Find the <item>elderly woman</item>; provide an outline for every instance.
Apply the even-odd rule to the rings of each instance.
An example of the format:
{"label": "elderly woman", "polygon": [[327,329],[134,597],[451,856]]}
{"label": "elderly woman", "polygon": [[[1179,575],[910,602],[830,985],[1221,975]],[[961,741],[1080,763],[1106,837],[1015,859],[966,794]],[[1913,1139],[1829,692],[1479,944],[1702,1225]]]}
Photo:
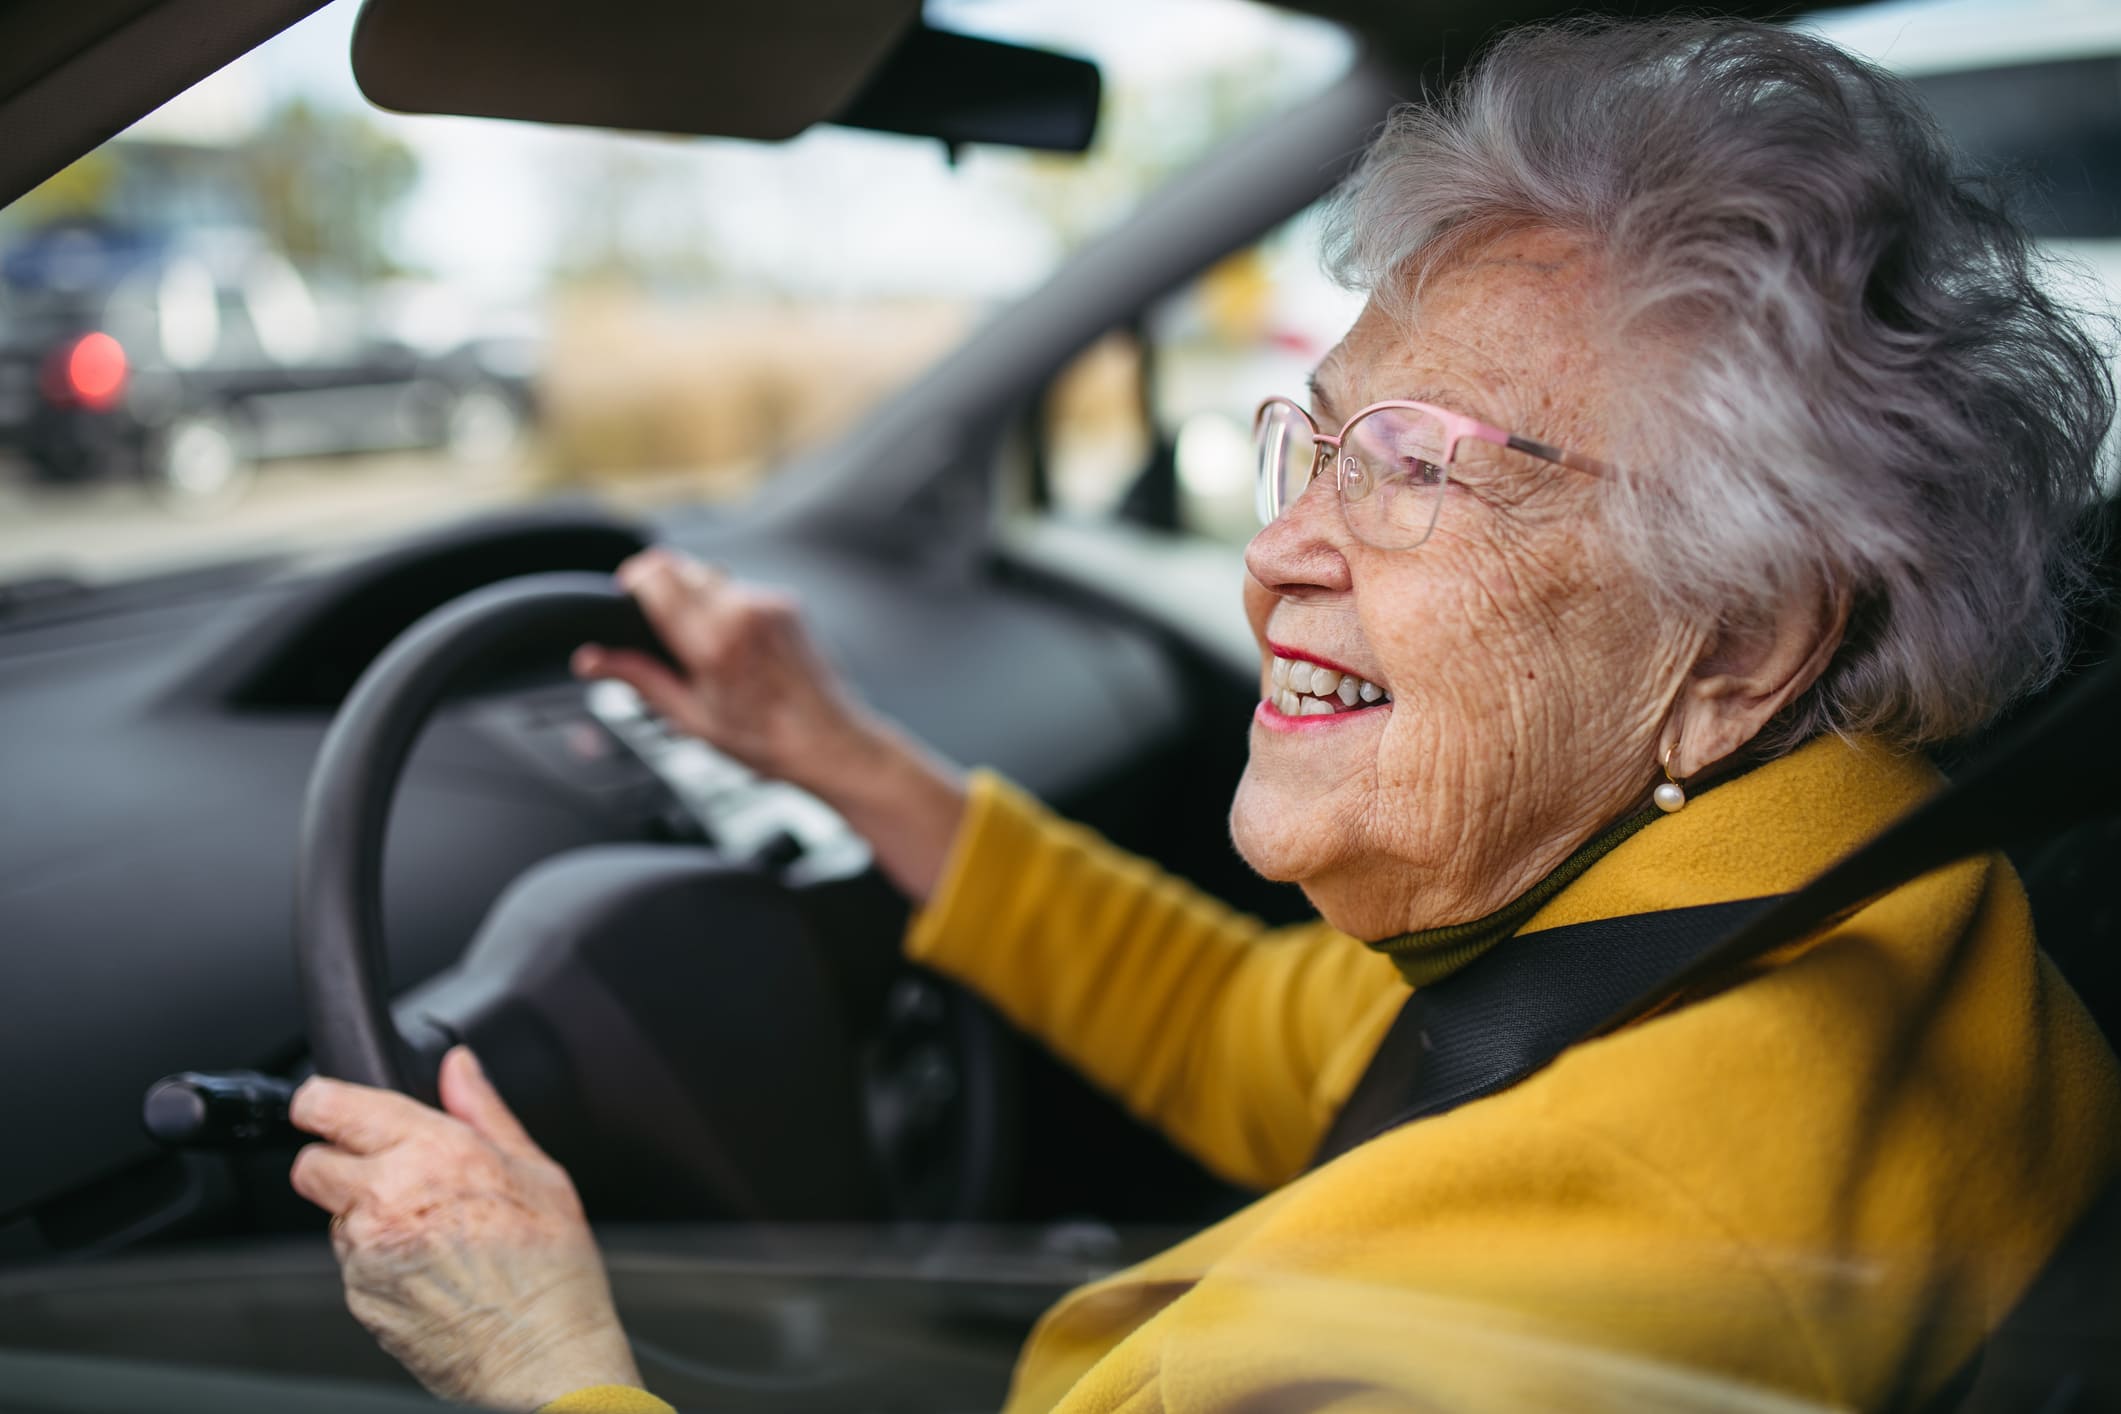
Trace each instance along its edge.
{"label": "elderly woman", "polygon": [[[1540,932],[1792,890],[1937,787],[1921,748],[1974,730],[2053,670],[2076,564],[2067,526],[2090,499],[2113,396],[2098,352],[2040,290],[2023,233],[1964,182],[1908,88],[1811,38],[1765,26],[1707,23],[1550,28],[1505,39],[1442,106],[1405,110],[1387,126],[1339,205],[1338,266],[1370,299],[1301,402],[1270,399],[1259,416],[1264,525],[1246,553],[1262,688],[1230,831],[1253,868],[1303,887],[1321,921],[1271,931],[1052,816],[995,776],[943,768],[836,689],[786,604],[662,552],[621,571],[689,672],[586,647],[577,671],[627,680],[674,723],[835,803],[918,902],[907,951],[973,987],[1217,1171],[1267,1196],[1157,1258],[1068,1297],[1043,1319],[1020,1359],[1011,1409],[1235,1407],[1278,1389],[1313,1407],[1387,1388],[1448,1408],[1683,1398],[1688,1369],[1866,1408],[1922,1395],[1950,1377],[2121,1162],[2121,1089],[2112,1052],[2033,943],[2025,895],[2002,858],[1975,858],[1904,885],[1811,937],[1681,994],[1482,1098],[1318,1152],[1409,993],[1517,948],[1537,992]],[[295,1185],[330,1210],[354,1312],[436,1390],[515,1408],[649,1410],[572,1191],[460,1051],[444,1065],[444,1112],[330,1081],[301,1089],[296,1121],[332,1142],[304,1150]]]}

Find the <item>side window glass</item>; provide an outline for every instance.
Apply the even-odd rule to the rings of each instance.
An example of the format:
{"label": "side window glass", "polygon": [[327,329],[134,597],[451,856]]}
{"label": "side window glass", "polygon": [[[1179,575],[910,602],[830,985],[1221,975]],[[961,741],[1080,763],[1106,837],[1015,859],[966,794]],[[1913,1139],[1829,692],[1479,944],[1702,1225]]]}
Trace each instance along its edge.
{"label": "side window glass", "polygon": [[1276,393],[1301,400],[1311,369],[1340,338],[1361,308],[1361,297],[1335,284],[1321,265],[1322,202],[1209,269],[1194,282],[1089,348],[1049,388],[1041,410],[1032,500],[1056,515],[1075,518],[1120,518],[1242,545],[1255,529],[1250,417],[1261,399]]}
{"label": "side window glass", "polygon": [[1148,347],[1141,328],[1113,330],[1086,350],[1050,385],[1040,410],[1040,457],[1034,475],[1044,480],[1042,500],[1059,515],[1098,518],[1120,514],[1125,498],[1152,458],[1156,441],[1144,379]]}
{"label": "side window glass", "polygon": [[[2056,0],[2011,4],[2009,24],[1998,24],[2001,8],[1952,0],[1922,0],[1898,5],[1870,5],[1807,16],[1797,23],[1911,80],[1954,145],[1977,167],[2004,178],[2018,214],[2047,257],[2039,273],[2052,294],[2084,315],[2102,342],[2121,313],[2121,8]],[[2108,493],[2121,488],[2121,460],[2108,454]]]}

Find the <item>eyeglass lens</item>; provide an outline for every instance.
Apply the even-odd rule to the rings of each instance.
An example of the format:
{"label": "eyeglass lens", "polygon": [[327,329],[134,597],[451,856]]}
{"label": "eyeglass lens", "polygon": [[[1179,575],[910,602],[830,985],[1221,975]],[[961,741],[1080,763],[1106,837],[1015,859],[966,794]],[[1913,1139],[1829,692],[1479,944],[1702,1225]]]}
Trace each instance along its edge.
{"label": "eyeglass lens", "polygon": [[1437,417],[1414,409],[1386,407],[1365,414],[1345,430],[1340,448],[1321,446],[1309,423],[1292,405],[1271,403],[1259,421],[1257,507],[1263,524],[1272,521],[1296,501],[1310,481],[1315,465],[1322,476],[1335,482],[1351,530],[1364,542],[1383,549],[1411,548],[1422,543],[1433,529],[1448,479],[1446,467],[1447,429]]}

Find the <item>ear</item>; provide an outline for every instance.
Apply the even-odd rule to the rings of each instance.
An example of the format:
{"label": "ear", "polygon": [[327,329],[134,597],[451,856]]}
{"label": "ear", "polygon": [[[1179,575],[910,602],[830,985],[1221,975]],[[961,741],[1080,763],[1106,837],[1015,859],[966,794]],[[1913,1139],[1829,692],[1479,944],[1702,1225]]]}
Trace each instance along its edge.
{"label": "ear", "polygon": [[1691,670],[1657,749],[1660,762],[1675,740],[1671,773],[1683,780],[1727,758],[1750,742],[1772,718],[1816,681],[1843,642],[1851,610],[1848,591],[1829,583],[1808,592],[1792,593],[1767,616],[1718,630]]}

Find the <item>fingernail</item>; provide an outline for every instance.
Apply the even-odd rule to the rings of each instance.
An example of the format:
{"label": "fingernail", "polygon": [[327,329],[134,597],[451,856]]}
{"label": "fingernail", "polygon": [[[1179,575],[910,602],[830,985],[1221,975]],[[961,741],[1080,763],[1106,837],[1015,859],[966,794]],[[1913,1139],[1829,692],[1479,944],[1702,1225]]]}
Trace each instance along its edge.
{"label": "fingernail", "polygon": [[477,1078],[484,1079],[484,1071],[476,1055],[468,1046],[460,1044],[453,1049],[463,1057],[462,1063],[468,1066],[472,1074]]}

